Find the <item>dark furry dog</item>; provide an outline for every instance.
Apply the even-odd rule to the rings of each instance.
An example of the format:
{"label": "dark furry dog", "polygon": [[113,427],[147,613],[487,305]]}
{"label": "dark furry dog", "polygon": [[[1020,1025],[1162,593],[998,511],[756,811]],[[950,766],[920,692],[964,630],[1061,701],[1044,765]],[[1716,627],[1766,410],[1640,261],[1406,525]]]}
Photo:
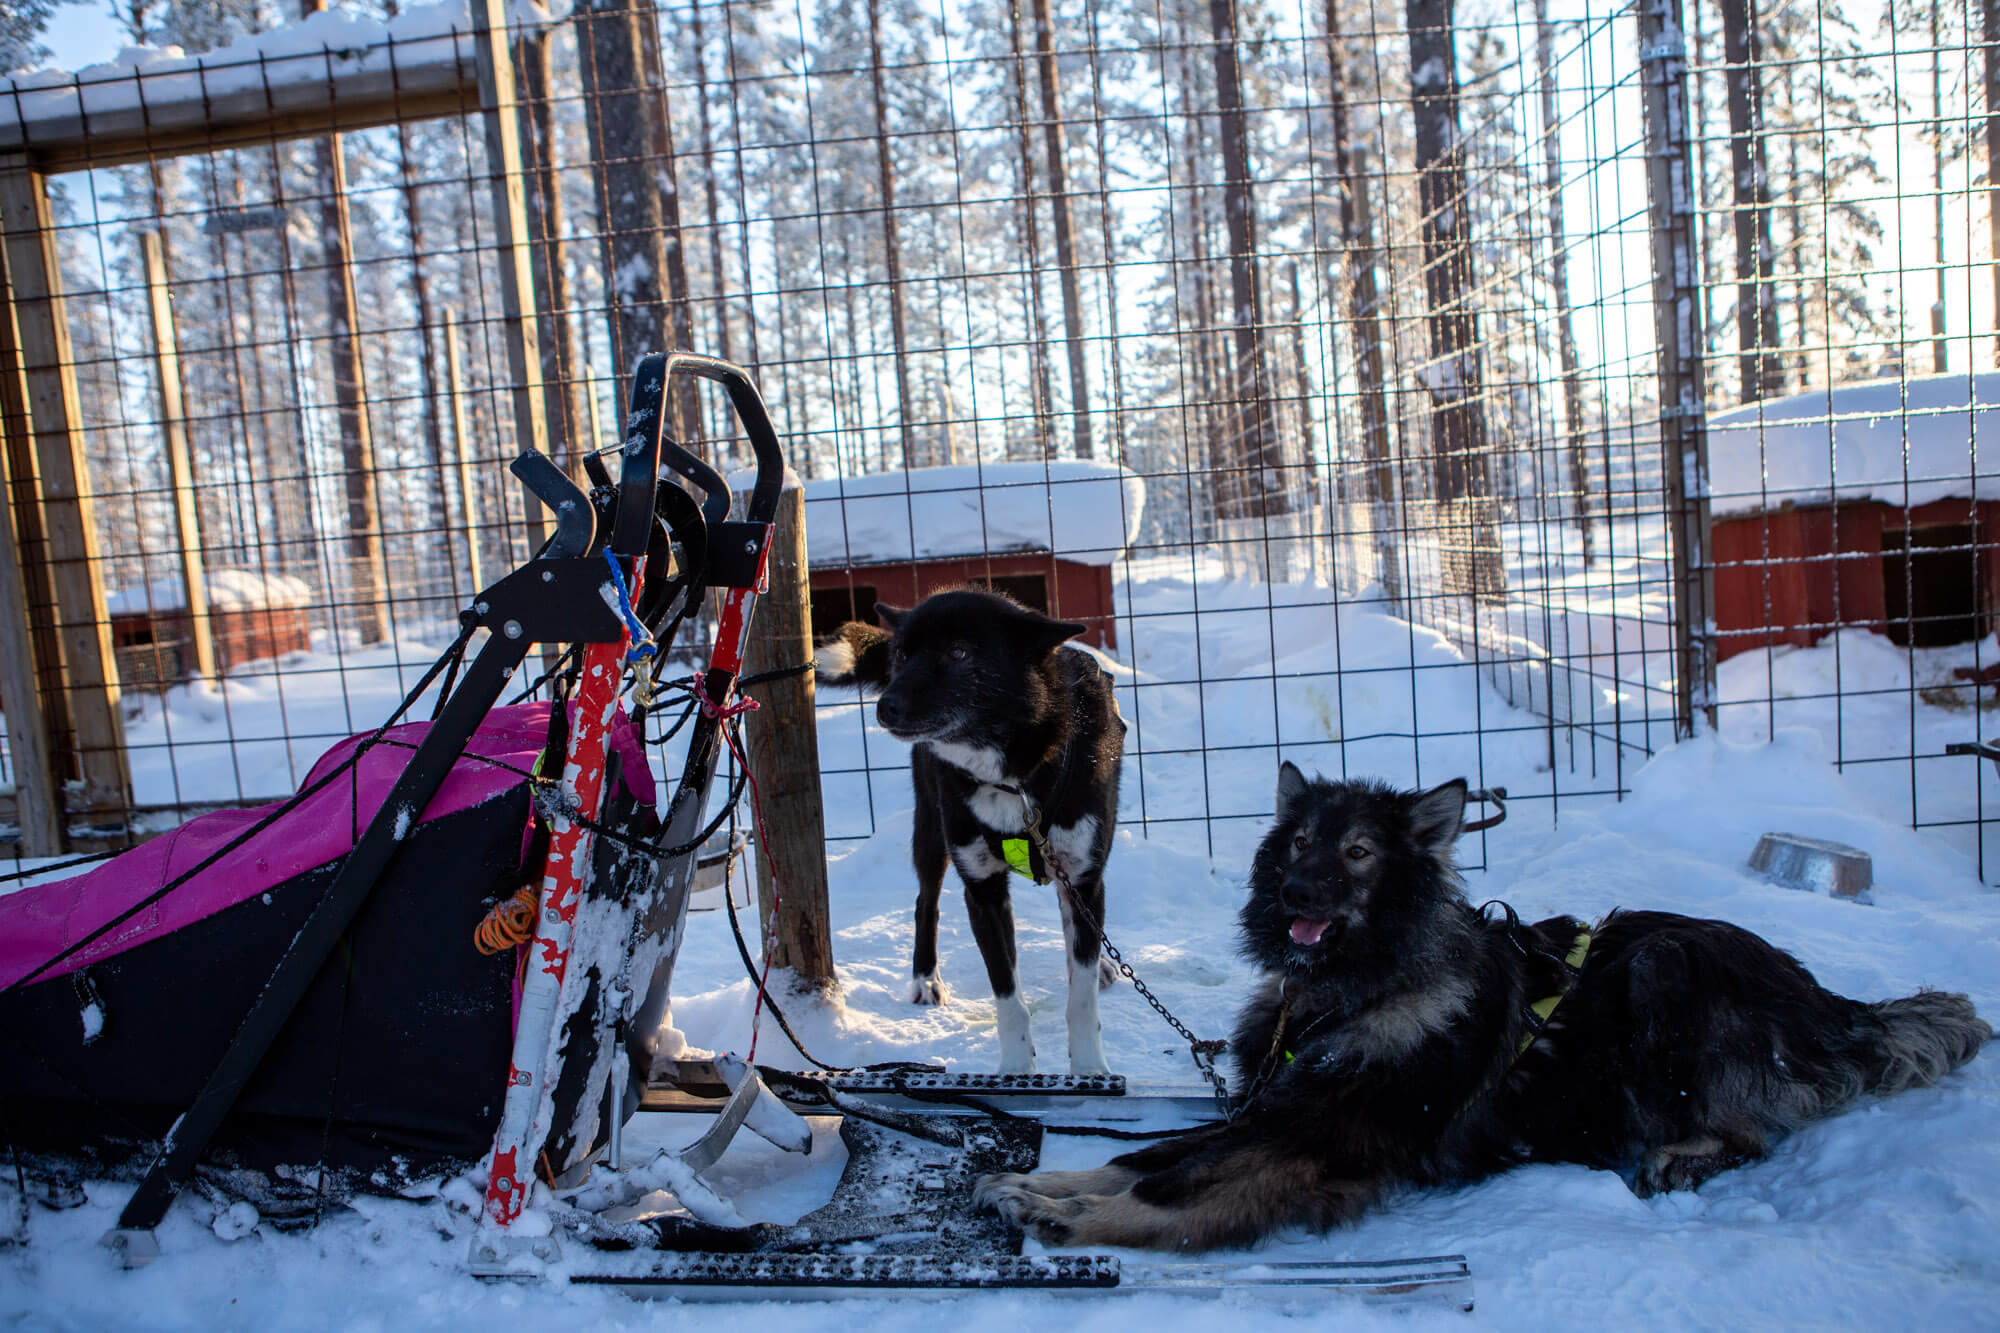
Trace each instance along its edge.
{"label": "dark furry dog", "polygon": [[936,948],[938,905],[948,855],[965,885],[968,916],[995,995],[1002,1073],[1032,1073],[1035,1064],[1027,1011],[1017,992],[1015,939],[1009,892],[1010,862],[1026,863],[1043,882],[1052,876],[1024,836],[1023,793],[1041,816],[1050,850],[1070,889],[1057,882],[1069,958],[1067,1019],[1071,1073],[1108,1073],[1099,1030],[1097,991],[1113,977],[1101,960],[1097,924],[1104,920],[1103,868],[1113,839],[1124,730],[1109,681],[1090,654],[1064,645],[1087,627],[1053,619],[992,592],[960,588],[935,594],[908,611],[877,604],[883,629],[851,621],[818,648],[821,681],[881,687],[876,716],[889,733],[914,744],[910,757],[916,798],[912,853],[919,885],[910,999],[919,1004],[943,1002]]}
{"label": "dark furry dog", "polygon": [[1467,793],[1462,780],[1410,795],[1368,782],[1309,782],[1289,763],[1280,769],[1277,822],[1257,852],[1241,920],[1242,948],[1266,973],[1240,1017],[1233,1043],[1247,1091],[1238,1117],[1130,1153],[1095,1171],[985,1177],[977,1197],[1045,1242],[1194,1250],[1250,1243],[1283,1226],[1328,1227],[1354,1218],[1391,1185],[1464,1183],[1524,1161],[1570,1161],[1625,1171],[1636,1193],[1694,1188],[1719,1171],[1762,1156],[1773,1138],[1836,1111],[1863,1093],[1885,1094],[1931,1083],[1971,1058],[1992,1033],[1965,996],[1931,991],[1871,1005],[1825,991],[1793,957],[1734,925],[1655,912],[1614,912],[1583,941],[1581,923],[1564,916],[1529,925],[1471,908],[1450,860]]}

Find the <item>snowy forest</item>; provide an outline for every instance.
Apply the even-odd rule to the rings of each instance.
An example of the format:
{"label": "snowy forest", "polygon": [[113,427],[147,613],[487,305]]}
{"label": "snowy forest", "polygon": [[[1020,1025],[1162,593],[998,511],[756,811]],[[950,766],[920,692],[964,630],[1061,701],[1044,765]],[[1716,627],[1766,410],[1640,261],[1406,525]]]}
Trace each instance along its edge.
{"label": "snowy forest", "polygon": [[[686,347],[750,366],[804,480],[1062,459],[1124,471],[1145,498],[1118,564],[1120,616],[1140,616],[1140,581],[1213,555],[1219,577],[1385,607],[1448,638],[1515,704],[1586,748],[1590,790],[1623,791],[1623,770],[1715,706],[1713,617],[1696,604],[1699,414],[1747,410],[1750,428],[1714,433],[1715,511],[1784,504],[1761,408],[1860,382],[1953,374],[1964,391],[1995,358],[1992,45],[1966,8],[1916,0],[1753,7],[1738,1],[1641,11],[1561,1],[1158,0],[1145,4],[597,0],[506,8],[540,385],[525,409],[503,230],[494,214],[494,138],[465,56],[474,8],[204,0],[108,0],[128,50],[84,70],[36,68],[73,6],[45,0],[9,11],[0,140],[31,148],[76,105],[137,114],[146,133],[110,161],[82,144],[41,177],[60,288],[90,509],[93,621],[135,616],[115,647],[126,687],[186,678],[152,612],[179,608],[188,533],[224,603],[291,609],[315,658],[288,687],[296,699],[331,674],[355,726],[353,672],[445,635],[459,606],[533,545],[506,462],[537,441],[566,466],[618,439],[627,372],[647,350]],[[305,87],[344,71],[372,68],[409,93],[410,106],[352,131],[175,129],[174,110],[250,90],[275,105]],[[675,436],[726,469],[746,460],[725,405],[688,384],[675,400]],[[1961,438],[1951,457],[1894,450],[1871,495],[1937,469],[1983,495]],[[167,723],[151,804],[188,799],[175,748],[203,728]],[[1774,727],[1767,671],[1744,714]],[[254,779],[238,760],[237,797],[286,790]],[[455,93],[426,92],[441,49]],[[314,726],[292,769],[343,725]]]}
{"label": "snowy forest", "polygon": [[[756,367],[807,477],[1006,458],[1109,459],[1153,480],[1150,541],[1210,540],[1219,521],[1287,515],[1346,500],[1390,505],[1477,496],[1586,524],[1593,508],[1658,508],[1647,423],[1656,411],[1636,22],[1621,11],[1477,0],[1288,7],[1257,0],[1139,5],[697,3],[639,7],[605,1],[560,14],[526,7],[516,38],[550,441],[564,457],[597,445],[615,419],[618,372],[646,349],[684,345]],[[508,513],[494,468],[468,470],[477,520],[449,522],[456,450],[479,463],[511,455],[477,123],[454,118],[66,174],[52,181],[106,557],[156,576],[166,512],[150,360],[143,236],[156,233],[174,313],[205,541],[225,562],[314,577],[321,531],[379,526],[405,596],[450,595],[432,535],[484,528],[488,565],[505,550]],[[1908,1],[1887,6],[1689,7],[1709,403],[1719,407],[1885,373],[1968,368],[1991,316],[1982,190],[1984,120],[1972,114],[1989,58],[1966,8]],[[301,13],[241,0],[116,0],[137,75],[170,46],[225,63]],[[342,8],[333,44],[382,42],[391,3]],[[47,6],[17,10],[0,63],[32,64]],[[691,403],[683,434],[700,449],[720,426]],[[1380,531],[1423,525],[1395,508],[1360,526]]]}

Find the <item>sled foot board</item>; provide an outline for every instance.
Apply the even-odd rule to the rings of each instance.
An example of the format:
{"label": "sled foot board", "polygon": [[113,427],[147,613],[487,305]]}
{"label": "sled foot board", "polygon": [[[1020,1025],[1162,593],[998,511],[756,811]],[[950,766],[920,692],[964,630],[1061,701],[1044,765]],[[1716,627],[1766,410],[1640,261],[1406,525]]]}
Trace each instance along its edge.
{"label": "sled foot board", "polygon": [[574,1284],[620,1287],[634,1297],[697,1301],[874,1299],[982,1290],[1046,1291],[1061,1293],[1171,1293],[1189,1297],[1340,1295],[1371,1301],[1439,1303],[1469,1312],[1473,1307],[1472,1279],[1463,1255],[1360,1262],[1125,1263],[1109,1255],[967,1255],[963,1256],[687,1253],[645,1256],[620,1270],[570,1276]]}

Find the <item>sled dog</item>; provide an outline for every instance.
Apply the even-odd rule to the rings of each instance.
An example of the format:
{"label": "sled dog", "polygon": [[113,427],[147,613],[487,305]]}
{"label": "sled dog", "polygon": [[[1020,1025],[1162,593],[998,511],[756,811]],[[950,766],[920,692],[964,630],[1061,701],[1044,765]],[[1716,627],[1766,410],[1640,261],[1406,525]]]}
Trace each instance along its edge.
{"label": "sled dog", "polygon": [[[877,604],[881,628],[851,621],[817,648],[819,680],[880,688],[876,717],[890,734],[913,743],[911,767],[916,799],[912,851],[918,884],[910,1001],[923,1005],[945,1001],[936,950],[938,907],[947,857],[964,883],[968,915],[995,997],[1002,1074],[1035,1072],[1027,1008],[1018,995],[1009,869],[1055,885],[1067,941],[1069,1067],[1074,1075],[1108,1073],[1099,1027],[1097,990],[1114,976],[1101,957],[1099,927],[1104,917],[1103,871],[1115,827],[1124,728],[1109,679],[1089,653],[1064,645],[1087,627],[1051,618],[995,593],[974,588],[935,593],[908,611]],[[1024,798],[1043,823],[1048,859],[1025,829]]]}
{"label": "sled dog", "polygon": [[1307,780],[1289,762],[1280,768],[1276,822],[1257,850],[1240,919],[1241,949],[1262,971],[1231,1042],[1242,1080],[1236,1118],[1148,1146],[1092,1171],[985,1176],[975,1197],[1046,1243],[1133,1246],[1176,1251],[1249,1244],[1284,1226],[1324,1229],[1354,1218],[1393,1185],[1465,1183],[1524,1161],[1572,1161],[1622,1171],[1636,1194],[1696,1187],[1718,1172],[1763,1156],[1774,1137],[1837,1111],[1863,1093],[1885,1094],[1932,1083],[1971,1058],[1992,1033],[1965,995],[1931,991],[1871,1004],[1829,993],[1792,957],[1735,925],[1652,911],[1617,911],[1592,927],[1564,915],[1532,924],[1469,905],[1451,859],[1467,795],[1463,780],[1411,794],[1371,782]]}

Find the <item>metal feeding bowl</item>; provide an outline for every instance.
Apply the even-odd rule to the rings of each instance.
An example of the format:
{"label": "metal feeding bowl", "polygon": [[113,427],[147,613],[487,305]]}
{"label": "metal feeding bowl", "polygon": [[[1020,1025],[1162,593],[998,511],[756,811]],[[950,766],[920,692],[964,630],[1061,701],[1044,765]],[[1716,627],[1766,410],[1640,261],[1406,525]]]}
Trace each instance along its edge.
{"label": "metal feeding bowl", "polygon": [[1872,903],[1872,860],[1867,852],[1844,844],[1787,833],[1763,834],[1749,860],[1749,867],[1771,882],[1796,890],[1827,893],[1831,896],[1868,904]]}

